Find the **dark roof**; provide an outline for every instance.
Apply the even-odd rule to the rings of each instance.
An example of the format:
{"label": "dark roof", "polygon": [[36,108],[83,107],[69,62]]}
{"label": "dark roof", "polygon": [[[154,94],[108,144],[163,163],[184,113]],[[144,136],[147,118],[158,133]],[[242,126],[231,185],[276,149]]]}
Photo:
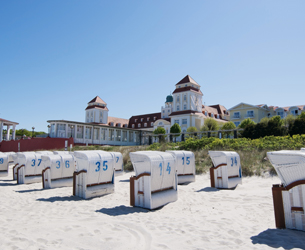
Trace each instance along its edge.
{"label": "dark roof", "polygon": [[[132,116],[129,120],[128,128],[132,128],[133,123],[135,126],[135,128],[139,128],[138,127],[139,122],[141,124],[141,128],[152,128],[154,126],[151,126],[151,122],[155,122],[156,120],[161,119],[161,112],[157,113],[145,114],[140,115]],[[144,123],[147,123],[147,125],[148,126],[144,127]],[[156,119],[155,120],[152,118],[156,117]],[[143,121],[141,121],[141,118],[143,118]],[[146,119],[149,118],[149,121]],[[137,121],[134,120],[138,119],[137,120]]]}
{"label": "dark roof", "polygon": [[88,106],[85,110],[96,108],[104,110],[109,111],[107,107],[103,107],[98,105],[91,105],[93,106]]}
{"label": "dark roof", "polygon": [[186,87],[180,88],[176,88],[174,92],[173,91],[173,95],[175,93],[190,91],[191,91],[199,93],[203,95],[200,89],[195,88],[190,86]]}
{"label": "dark roof", "polygon": [[91,100],[88,104],[93,103],[98,103],[106,105],[106,103],[98,96],[97,96]]}
{"label": "dark roof", "polygon": [[188,75],[186,76],[175,85],[178,85],[188,83],[190,82],[191,83],[195,85],[200,86],[197,82]]}
{"label": "dark roof", "polygon": [[200,112],[193,110],[182,110],[184,111],[179,111],[173,112],[168,116],[172,116],[184,114],[202,114]]}

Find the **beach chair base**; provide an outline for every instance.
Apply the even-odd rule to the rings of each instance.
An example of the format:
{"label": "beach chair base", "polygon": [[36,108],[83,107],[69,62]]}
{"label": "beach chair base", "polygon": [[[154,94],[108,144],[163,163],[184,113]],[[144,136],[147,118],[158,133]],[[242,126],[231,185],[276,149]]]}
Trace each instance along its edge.
{"label": "beach chair base", "polygon": [[211,187],[223,189],[231,189],[235,188],[238,184],[242,184],[242,177],[238,175],[234,176],[229,176],[225,178],[224,178],[219,174],[222,172],[221,169],[222,166],[217,166],[219,167],[211,167],[210,170],[210,177]]}
{"label": "beach chair base", "polygon": [[305,231],[305,217],[304,213],[305,205],[305,179],[300,181],[296,181],[285,187],[282,185],[273,185],[272,190],[275,219],[276,227],[281,229],[285,228],[298,230]]}
{"label": "beach chair base", "polygon": [[82,170],[78,172],[74,172],[73,179],[73,195],[85,199],[89,199],[91,198],[98,197],[113,193],[114,191],[114,179],[113,177],[111,182],[105,183],[99,183],[88,185],[87,186],[86,176],[87,172],[86,170]]}
{"label": "beach chair base", "polygon": [[73,185],[73,177],[64,177],[56,179],[51,179],[51,173],[50,166],[42,171],[42,179],[43,189],[47,189],[65,187],[72,187]]}
{"label": "beach chair base", "polygon": [[134,176],[130,178],[130,206],[140,207],[152,210],[159,208],[169,203],[174,202],[178,199],[177,189],[172,188],[161,190],[151,192],[150,173],[144,173],[136,177]]}
{"label": "beach chair base", "polygon": [[178,184],[187,184],[193,182],[195,182],[195,175],[193,174],[186,174],[182,175],[178,175]]}

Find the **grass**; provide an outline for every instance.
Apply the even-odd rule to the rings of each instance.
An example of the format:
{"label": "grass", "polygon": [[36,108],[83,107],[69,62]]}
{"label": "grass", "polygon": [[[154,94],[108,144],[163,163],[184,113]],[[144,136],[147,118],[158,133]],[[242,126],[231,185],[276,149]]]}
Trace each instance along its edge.
{"label": "grass", "polygon": [[[240,156],[243,176],[260,176],[277,175],[273,167],[266,157],[266,152],[269,150],[262,150],[255,149],[251,150],[235,150]],[[124,171],[132,171],[133,167],[128,153],[132,152],[150,150],[166,151],[167,150],[178,150],[177,144],[173,143],[156,143],[149,146],[102,146],[98,145],[86,146],[76,146],[72,149],[73,151],[86,150],[101,150],[108,151],[121,152],[123,157]],[[200,150],[193,150],[195,156],[196,174],[200,174],[207,173],[209,169],[213,165],[207,149],[202,149]]]}

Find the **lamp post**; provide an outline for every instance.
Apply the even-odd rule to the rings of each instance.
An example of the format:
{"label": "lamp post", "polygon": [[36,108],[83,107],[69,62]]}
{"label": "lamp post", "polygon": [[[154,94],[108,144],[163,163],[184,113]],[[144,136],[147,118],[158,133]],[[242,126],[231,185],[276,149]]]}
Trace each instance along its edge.
{"label": "lamp post", "polygon": [[70,136],[72,139],[73,135],[73,131],[74,125],[69,125],[69,126],[71,130],[71,136]]}
{"label": "lamp post", "polygon": [[50,123],[48,126],[47,124],[48,130],[48,137],[50,137],[50,126],[51,128]]}
{"label": "lamp post", "polygon": [[34,131],[35,127],[33,125],[32,130],[32,139],[34,136]]}

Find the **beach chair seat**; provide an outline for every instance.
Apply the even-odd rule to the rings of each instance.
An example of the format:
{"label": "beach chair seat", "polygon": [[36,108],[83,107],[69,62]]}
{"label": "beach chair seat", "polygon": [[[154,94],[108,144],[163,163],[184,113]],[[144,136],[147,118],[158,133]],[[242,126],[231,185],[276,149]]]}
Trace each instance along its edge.
{"label": "beach chair seat", "polygon": [[115,176],[118,176],[123,174],[124,173],[123,158],[122,154],[119,152],[109,152],[113,155],[115,162]]}
{"label": "beach chair seat", "polygon": [[267,152],[267,157],[275,169],[282,183],[273,185],[272,190],[275,220],[276,228],[284,228],[295,229],[305,231],[305,218],[304,214],[305,206],[305,151],[303,150],[298,151],[292,150],[290,151],[286,150],[282,151]]}
{"label": "beach chair seat", "polygon": [[75,151],[74,155],[76,163],[76,169],[73,175],[73,195],[86,199],[100,196],[112,193],[114,192],[114,172],[115,160],[112,154],[108,152],[102,151]]}
{"label": "beach chair seat", "polygon": [[195,158],[194,153],[190,151],[177,150],[175,151],[165,151],[171,153],[175,157],[176,161],[177,170],[178,184],[183,184],[193,182],[195,181],[196,168],[195,165]]}
{"label": "beach chair seat", "polygon": [[155,209],[177,200],[178,196],[177,191],[177,184],[176,161],[174,155],[168,152],[148,151],[131,152],[129,155],[135,171],[135,176],[130,177],[130,202],[131,206],[142,207],[148,209]]}
{"label": "beach chair seat", "polygon": [[210,175],[211,187],[221,188],[226,189],[235,188],[238,184],[242,184],[242,171],[240,162],[240,158],[237,152],[230,151],[209,151],[209,155],[213,163],[213,167],[210,168]]}
{"label": "beach chair seat", "polygon": [[47,154],[52,154],[52,152],[44,152],[40,153],[36,152],[25,152],[23,153],[18,153],[18,164],[19,164],[17,168],[17,184],[28,184],[33,183],[42,182],[42,172],[43,168],[42,159],[42,155]]}
{"label": "beach chair seat", "polygon": [[0,177],[4,177],[8,176],[9,166],[9,155],[4,153],[0,152]]}
{"label": "beach chair seat", "polygon": [[75,170],[75,164],[74,155],[72,154],[63,154],[59,153],[61,154],[46,155],[42,155],[42,160],[44,164],[44,168],[42,172],[42,180],[43,188],[53,188],[73,186],[73,174]]}

